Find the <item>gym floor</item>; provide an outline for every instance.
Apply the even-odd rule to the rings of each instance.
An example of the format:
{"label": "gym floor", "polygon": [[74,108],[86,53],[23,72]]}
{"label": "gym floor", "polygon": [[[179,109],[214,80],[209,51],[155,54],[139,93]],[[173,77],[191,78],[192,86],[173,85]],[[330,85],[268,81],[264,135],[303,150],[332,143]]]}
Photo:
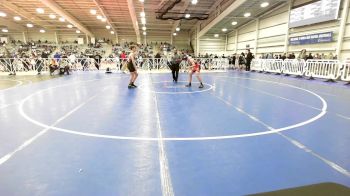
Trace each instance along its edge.
{"label": "gym floor", "polygon": [[202,73],[205,89],[199,89],[197,81],[195,77],[191,88],[185,88],[187,74],[180,74],[180,83],[173,83],[170,74],[150,73],[141,74],[136,82],[138,89],[127,89],[129,74],[113,74],[107,75],[102,72],[85,72],[47,80],[45,76],[9,77],[3,75],[0,79],[0,190],[0,195],[242,195],[253,194],[329,182],[350,187],[350,87],[340,83],[327,83],[320,80],[309,80],[277,75],[234,71],[224,73]]}

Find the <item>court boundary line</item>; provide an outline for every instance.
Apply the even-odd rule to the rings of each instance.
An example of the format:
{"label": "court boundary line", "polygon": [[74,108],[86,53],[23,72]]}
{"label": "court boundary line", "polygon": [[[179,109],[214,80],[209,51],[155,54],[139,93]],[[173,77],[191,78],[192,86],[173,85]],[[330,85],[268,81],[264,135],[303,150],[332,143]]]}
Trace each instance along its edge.
{"label": "court boundary line", "polygon": [[[278,98],[294,103],[307,107],[313,109],[320,111],[321,109],[305,104],[297,101],[280,96],[260,90],[254,88],[246,87],[242,85],[240,85],[232,81],[228,81],[237,86],[261,93],[261,94],[265,94],[270,96]],[[252,80],[256,80],[266,82],[270,82],[275,83],[275,81],[263,80],[258,79],[254,79],[238,77],[216,76],[219,78],[223,77],[226,78],[234,78]],[[347,120],[350,120],[350,117],[334,112],[326,111],[327,113],[332,114]],[[276,82],[276,84],[281,85],[281,84],[284,85],[285,83]],[[316,94],[318,94],[318,92],[316,91],[310,91],[313,92]],[[287,84],[285,85],[289,85],[291,84]],[[302,87],[297,87],[300,88]],[[293,84],[292,86],[294,86]],[[321,92],[320,94],[322,94]]]}
{"label": "court boundary line", "polygon": [[316,110],[321,111],[322,109],[312,106],[302,103],[298,101],[283,97],[275,94],[269,93],[263,90],[259,90],[254,88],[246,87],[242,85],[236,83],[232,81],[227,81],[237,86],[253,91],[257,92],[261,94],[269,95],[269,96],[277,98],[288,101],[289,102],[293,103],[306,107]]}
{"label": "court boundary line", "polygon": [[[12,151],[8,153],[2,157],[0,157],[0,166],[6,162],[10,159],[18,152],[22,150],[28,146],[32,143],[50,130],[50,126],[46,127],[38,133],[34,135],[34,136],[27,140],[19,146]],[[96,97],[100,95],[100,92],[102,92],[108,89],[108,87],[105,87],[98,93],[88,99],[84,102],[80,104],[72,110],[60,118],[55,121],[51,126],[54,126],[62,121],[73,113],[78,110]],[[94,81],[99,80],[103,80],[101,79],[94,79],[90,80],[74,82],[72,83],[74,84],[85,83]],[[49,89],[53,89],[59,87],[70,85],[72,84],[70,83],[66,84],[60,85],[54,87],[46,88]],[[116,77],[108,78],[106,79],[119,78],[123,78],[126,76],[122,77]],[[34,93],[40,92],[43,90],[40,90]],[[14,105],[16,104],[11,104]]]}
{"label": "court boundary line", "polygon": [[[334,162],[329,160],[318,154],[309,148],[307,146],[296,140],[291,138],[280,132],[275,133],[279,135],[285,139],[290,143],[295,146],[303,150],[307,153],[309,153],[337,171],[342,174],[348,177],[350,177],[350,172]],[[240,108],[234,105],[228,101],[218,96],[214,95],[212,95],[223,102],[228,105],[234,108],[234,109],[247,116],[254,121],[264,126],[268,129],[270,130],[274,130],[274,128],[270,126],[256,117],[252,115]]]}
{"label": "court boundary line", "polygon": [[[229,139],[258,136],[266,135],[291,129],[295,128],[300,127],[313,122],[317,120],[323,116],[327,113],[327,102],[320,96],[312,91],[288,84],[281,83],[270,81],[267,82],[284,85],[307,92],[315,96],[320,99],[323,105],[321,112],[317,115],[305,121],[295,124],[280,128],[272,130],[267,130],[263,131],[244,134],[229,135],[219,136],[195,137],[166,137],[162,139],[165,141],[193,141],[214,140]],[[47,88],[32,94],[23,99],[18,107],[19,107],[20,114],[22,117],[36,125],[56,131],[76,135],[91,137],[111,139],[124,140],[147,141],[158,141],[160,138],[148,137],[143,137],[121,136],[106,135],[102,134],[88,133],[84,132],[71,130],[48,125],[35,120],[29,117],[23,110],[23,106],[26,101],[35,95],[39,92],[42,92],[46,90],[50,90],[52,88]],[[257,80],[256,78],[251,80]],[[94,79],[97,80],[102,80],[100,79]],[[230,78],[235,78],[234,76]]]}
{"label": "court boundary line", "polygon": [[[168,159],[167,159],[165,147],[163,139],[162,132],[160,117],[158,104],[157,97],[157,93],[152,93],[155,95],[153,95],[156,111],[157,126],[158,130],[157,129],[159,141],[158,142],[159,159],[160,165],[160,170],[161,180],[162,192],[163,196],[174,196],[174,192],[171,179],[169,168]],[[150,80],[152,85],[153,83],[151,76],[149,76]]]}
{"label": "court boundary line", "polygon": [[[42,136],[50,130],[49,126],[38,133],[34,135],[34,136],[27,140],[13,151],[0,158],[0,166],[6,162],[10,159],[18,152],[24,149],[36,140]],[[95,98],[100,95],[100,92],[96,94],[89,98],[85,101],[77,106],[67,113],[61,117],[56,120],[51,126],[54,126],[58,124],[64,120],[72,114],[77,111]],[[102,91],[106,90],[107,89],[103,89]]]}

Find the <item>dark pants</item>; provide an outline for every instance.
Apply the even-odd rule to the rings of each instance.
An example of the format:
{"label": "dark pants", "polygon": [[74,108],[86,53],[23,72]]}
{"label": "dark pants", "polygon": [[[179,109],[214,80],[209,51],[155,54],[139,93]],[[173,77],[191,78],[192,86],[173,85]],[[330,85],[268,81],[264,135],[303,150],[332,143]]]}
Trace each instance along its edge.
{"label": "dark pants", "polygon": [[179,64],[173,64],[172,67],[172,74],[173,80],[177,82],[178,81],[179,69],[180,68]]}
{"label": "dark pants", "polygon": [[250,71],[250,67],[251,63],[249,62],[247,62],[246,65],[246,71]]}
{"label": "dark pants", "polygon": [[97,62],[95,62],[95,66],[99,71],[99,63]]}

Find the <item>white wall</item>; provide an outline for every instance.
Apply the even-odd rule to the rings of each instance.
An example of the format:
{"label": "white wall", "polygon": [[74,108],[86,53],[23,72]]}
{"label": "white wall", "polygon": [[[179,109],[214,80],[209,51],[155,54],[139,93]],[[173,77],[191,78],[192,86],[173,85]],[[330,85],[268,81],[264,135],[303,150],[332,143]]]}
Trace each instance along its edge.
{"label": "white wall", "polygon": [[221,36],[217,38],[216,38],[212,36],[204,36],[200,38],[199,45],[199,53],[202,55],[207,54],[205,53],[212,54],[217,54],[221,56],[223,54],[225,54],[225,46],[226,38],[225,36]]}
{"label": "white wall", "polygon": [[[301,49],[305,49],[309,52],[314,53],[323,53],[327,54],[331,52],[335,55],[340,23],[341,19],[307,26],[306,26],[289,29],[288,36],[291,37],[332,31],[334,33],[333,42],[327,43],[304,45],[297,45],[295,46],[289,45],[285,48],[285,42],[288,26],[288,20],[289,16],[288,9],[288,5],[285,5],[270,13],[260,18],[259,17],[258,31],[256,31],[257,25],[255,20],[238,29],[238,34],[237,43],[235,43],[236,37],[236,32],[235,30],[227,34],[228,38],[227,47],[227,53],[233,54],[236,50],[239,53],[245,50],[247,45],[249,45],[252,52],[256,52],[258,57],[263,53],[267,53],[271,52],[276,53],[284,53],[286,48],[289,53],[291,52],[298,53]],[[343,45],[340,58],[343,59],[350,58],[350,13],[347,18],[347,22],[343,41]],[[206,39],[203,37],[201,40],[201,51],[207,50],[209,52],[215,53],[224,51],[222,44],[223,43],[222,39],[216,40],[208,41],[202,42]],[[303,4],[311,0],[296,0],[293,6]],[[341,18],[342,6],[339,13],[339,17]],[[214,46],[212,50],[208,46]]]}

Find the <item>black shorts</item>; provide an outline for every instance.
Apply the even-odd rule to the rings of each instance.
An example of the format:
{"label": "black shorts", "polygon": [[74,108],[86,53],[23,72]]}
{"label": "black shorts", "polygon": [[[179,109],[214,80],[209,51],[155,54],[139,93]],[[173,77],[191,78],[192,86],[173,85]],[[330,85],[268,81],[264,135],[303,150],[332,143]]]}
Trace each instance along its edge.
{"label": "black shorts", "polygon": [[130,73],[131,72],[135,72],[136,70],[132,62],[128,62],[127,67]]}

